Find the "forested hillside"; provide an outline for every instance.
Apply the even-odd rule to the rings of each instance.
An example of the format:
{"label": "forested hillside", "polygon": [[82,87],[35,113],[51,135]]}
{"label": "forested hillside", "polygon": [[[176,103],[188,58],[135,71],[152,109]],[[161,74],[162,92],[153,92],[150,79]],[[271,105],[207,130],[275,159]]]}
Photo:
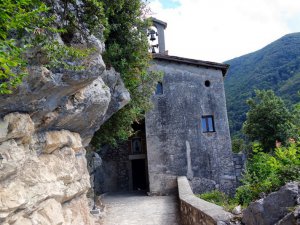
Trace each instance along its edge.
{"label": "forested hillside", "polygon": [[290,105],[294,104],[300,101],[300,97],[298,93],[300,89],[300,33],[291,33],[277,40],[260,50],[225,62],[231,65],[225,81],[225,88],[226,92],[228,113],[232,137],[239,132],[246,117],[246,112],[249,110],[245,100],[253,96],[255,89],[272,89],[277,95],[281,97]]}

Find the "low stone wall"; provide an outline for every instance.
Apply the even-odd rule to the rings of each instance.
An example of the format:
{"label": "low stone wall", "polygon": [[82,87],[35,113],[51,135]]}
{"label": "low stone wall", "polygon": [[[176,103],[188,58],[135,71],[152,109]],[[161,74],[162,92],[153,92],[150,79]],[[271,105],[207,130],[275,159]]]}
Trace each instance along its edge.
{"label": "low stone wall", "polygon": [[245,168],[246,160],[246,155],[242,153],[233,153],[233,159],[235,174],[237,181],[237,185],[240,186],[241,184],[241,182],[242,174]]}
{"label": "low stone wall", "polygon": [[193,193],[188,181],[185,176],[177,177],[180,206],[181,218],[183,225],[222,225],[231,224],[230,221],[233,217],[233,215],[225,210],[221,207],[196,197]]}

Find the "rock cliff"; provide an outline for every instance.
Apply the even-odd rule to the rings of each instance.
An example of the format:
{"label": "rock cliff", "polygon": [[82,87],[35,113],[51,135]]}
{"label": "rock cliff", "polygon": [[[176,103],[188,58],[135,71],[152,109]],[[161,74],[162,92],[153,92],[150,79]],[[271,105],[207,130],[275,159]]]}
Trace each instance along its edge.
{"label": "rock cliff", "polygon": [[[92,35],[82,38],[78,32],[69,43],[79,45],[92,47],[96,50],[82,63],[85,69],[81,71],[75,71],[63,69],[50,70],[36,63],[28,67],[29,74],[21,85],[10,95],[0,95],[0,153],[3,158],[0,168],[0,224],[9,225],[89,225],[94,224],[90,216],[86,194],[90,186],[89,176],[85,154],[85,148],[89,143],[95,131],[113,114],[129,102],[130,96],[117,72],[113,69],[107,70],[101,56],[105,45],[99,39]],[[38,56],[34,52],[30,53],[33,58]],[[63,44],[62,40],[58,35],[57,39]]]}

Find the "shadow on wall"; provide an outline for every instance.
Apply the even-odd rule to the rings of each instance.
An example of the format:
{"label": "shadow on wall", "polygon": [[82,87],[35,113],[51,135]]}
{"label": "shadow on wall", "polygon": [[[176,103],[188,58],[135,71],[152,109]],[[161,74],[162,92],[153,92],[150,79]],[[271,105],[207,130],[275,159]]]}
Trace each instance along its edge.
{"label": "shadow on wall", "polygon": [[148,176],[147,155],[145,131],[145,126],[144,121],[142,121],[133,125],[133,129],[135,130],[135,134],[126,141],[120,144],[115,148],[107,146],[102,147],[99,154],[102,159],[102,165],[96,169],[96,190],[97,194],[100,194],[108,192],[119,192],[126,191],[143,190],[148,191]]}

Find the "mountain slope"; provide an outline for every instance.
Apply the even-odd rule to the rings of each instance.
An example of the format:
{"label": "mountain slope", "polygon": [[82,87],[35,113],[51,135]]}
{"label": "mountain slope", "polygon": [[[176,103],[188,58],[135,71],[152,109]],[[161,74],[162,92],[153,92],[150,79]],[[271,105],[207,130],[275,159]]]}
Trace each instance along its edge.
{"label": "mountain slope", "polygon": [[226,63],[231,64],[225,81],[225,87],[227,99],[227,104],[230,127],[232,135],[237,134],[246,118],[246,113],[248,109],[245,101],[254,94],[254,89],[273,89],[277,95],[281,97],[290,105],[300,101],[300,97],[297,93],[300,89],[300,33],[291,33],[277,40],[260,50],[225,62]]}

